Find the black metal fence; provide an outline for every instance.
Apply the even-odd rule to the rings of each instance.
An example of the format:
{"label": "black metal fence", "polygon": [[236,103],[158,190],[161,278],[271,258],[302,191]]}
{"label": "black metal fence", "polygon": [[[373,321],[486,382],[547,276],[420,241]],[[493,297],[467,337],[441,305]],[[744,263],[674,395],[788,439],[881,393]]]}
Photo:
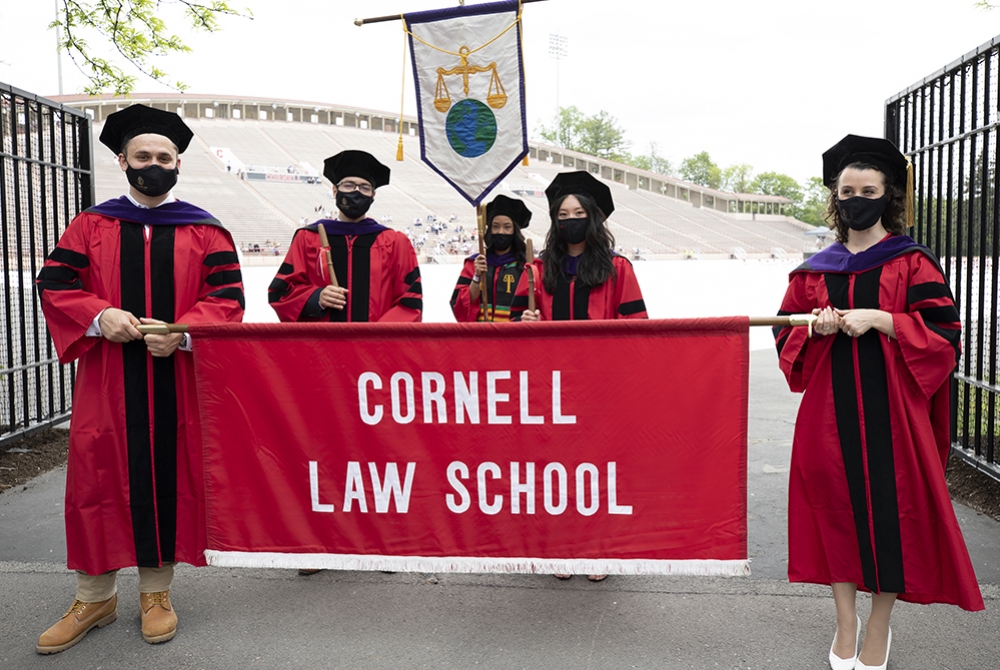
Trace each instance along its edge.
{"label": "black metal fence", "polygon": [[45,258],[74,215],[94,201],[90,120],[82,112],[0,83],[0,262],[3,268],[0,294],[0,444],[17,439],[33,431],[67,419],[71,409],[75,366],[59,364],[45,325],[33,281]]}
{"label": "black metal fence", "polygon": [[953,289],[963,324],[963,352],[954,381],[952,437],[954,452],[1000,481],[997,440],[1000,429],[1000,387],[998,383],[998,301],[1000,261],[1000,204],[995,197],[1000,190],[1000,106],[997,99],[1000,86],[1000,36],[890,99],[886,104],[885,133],[912,161],[915,169],[916,209],[915,239],[931,248],[938,255]]}

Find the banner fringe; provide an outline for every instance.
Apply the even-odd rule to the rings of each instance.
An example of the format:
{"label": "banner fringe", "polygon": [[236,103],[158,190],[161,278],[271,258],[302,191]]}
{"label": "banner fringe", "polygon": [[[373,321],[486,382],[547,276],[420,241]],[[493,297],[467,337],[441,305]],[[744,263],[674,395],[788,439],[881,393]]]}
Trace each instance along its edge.
{"label": "banner fringe", "polygon": [[453,573],[589,574],[635,575],[732,576],[748,576],[750,572],[749,560],[712,560],[592,559],[552,559],[508,557],[439,557],[251,552],[206,550],[205,555],[209,566],[221,567],[299,569],[297,568],[361,571],[375,571]]}

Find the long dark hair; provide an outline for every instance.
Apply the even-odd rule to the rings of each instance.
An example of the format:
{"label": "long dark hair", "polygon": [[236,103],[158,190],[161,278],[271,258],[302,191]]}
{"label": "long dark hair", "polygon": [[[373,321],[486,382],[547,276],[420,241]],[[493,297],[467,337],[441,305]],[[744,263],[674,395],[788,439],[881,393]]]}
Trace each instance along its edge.
{"label": "long dark hair", "polygon": [[[586,232],[586,248],[578,260],[576,280],[584,286],[593,287],[599,286],[615,275],[612,259],[612,250],[615,244],[615,238],[606,225],[606,218],[592,198],[583,194],[570,194],[576,197],[587,214],[590,222]],[[569,279],[562,267],[568,250],[568,244],[560,238],[558,213],[562,202],[571,195],[566,195],[555,201],[550,208],[551,225],[546,238],[545,252],[543,256],[544,268],[543,280],[546,290],[550,293],[554,293],[560,277]]]}
{"label": "long dark hair", "polygon": [[881,222],[886,231],[894,235],[901,235],[906,231],[905,214],[905,193],[904,189],[890,182],[885,173],[878,167],[872,164],[861,162],[855,162],[845,167],[838,175],[828,200],[826,213],[824,217],[829,223],[831,228],[836,231],[836,241],[846,245],[850,228],[846,222],[841,220],[837,204],[839,187],[839,179],[844,170],[851,168],[858,170],[875,170],[882,176],[885,192],[888,196],[888,203],[881,218]]}
{"label": "long dark hair", "polygon": [[[526,245],[524,236],[521,229],[515,221],[514,226],[514,235],[511,247],[511,251],[513,254],[517,263],[522,266],[526,263]],[[491,229],[492,225],[492,221],[490,221],[487,226],[483,237],[484,245],[488,252],[497,253],[497,250],[493,248],[493,242]]]}

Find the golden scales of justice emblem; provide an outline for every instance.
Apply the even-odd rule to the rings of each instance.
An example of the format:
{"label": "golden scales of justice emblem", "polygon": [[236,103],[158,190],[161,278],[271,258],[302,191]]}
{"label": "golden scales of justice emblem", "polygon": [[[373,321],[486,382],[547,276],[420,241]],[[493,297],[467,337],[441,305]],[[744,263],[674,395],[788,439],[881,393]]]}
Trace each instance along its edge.
{"label": "golden scales of justice emblem", "polygon": [[469,94],[469,79],[472,74],[490,72],[491,76],[486,101],[489,106],[494,109],[500,109],[507,103],[507,97],[506,92],[498,75],[496,61],[485,67],[468,64],[468,57],[470,50],[466,45],[459,48],[460,65],[449,70],[442,68],[437,68],[437,80],[434,101],[434,108],[441,113],[447,113],[453,103],[445,81],[446,76],[462,75],[463,81],[463,91],[467,98]]}

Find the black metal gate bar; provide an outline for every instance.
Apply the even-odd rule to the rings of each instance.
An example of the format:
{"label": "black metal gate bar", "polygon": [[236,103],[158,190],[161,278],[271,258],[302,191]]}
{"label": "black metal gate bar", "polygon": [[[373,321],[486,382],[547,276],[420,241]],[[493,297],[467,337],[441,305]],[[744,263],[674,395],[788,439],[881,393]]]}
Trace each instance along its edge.
{"label": "black metal gate bar", "polygon": [[963,319],[963,350],[953,381],[952,446],[956,454],[1000,481],[1000,465],[997,461],[996,442],[1000,433],[1000,373],[1000,186],[1000,40],[999,36],[886,101],[885,134],[914,162],[916,191],[914,238],[932,249],[940,257],[947,280],[955,292],[956,304]]}
{"label": "black metal gate bar", "polygon": [[0,343],[0,445],[66,419],[71,411],[75,366],[59,364],[47,332],[33,281],[46,257],[74,215],[94,202],[89,119],[83,112],[0,83],[0,261],[3,276],[0,291],[0,317],[3,339]]}

